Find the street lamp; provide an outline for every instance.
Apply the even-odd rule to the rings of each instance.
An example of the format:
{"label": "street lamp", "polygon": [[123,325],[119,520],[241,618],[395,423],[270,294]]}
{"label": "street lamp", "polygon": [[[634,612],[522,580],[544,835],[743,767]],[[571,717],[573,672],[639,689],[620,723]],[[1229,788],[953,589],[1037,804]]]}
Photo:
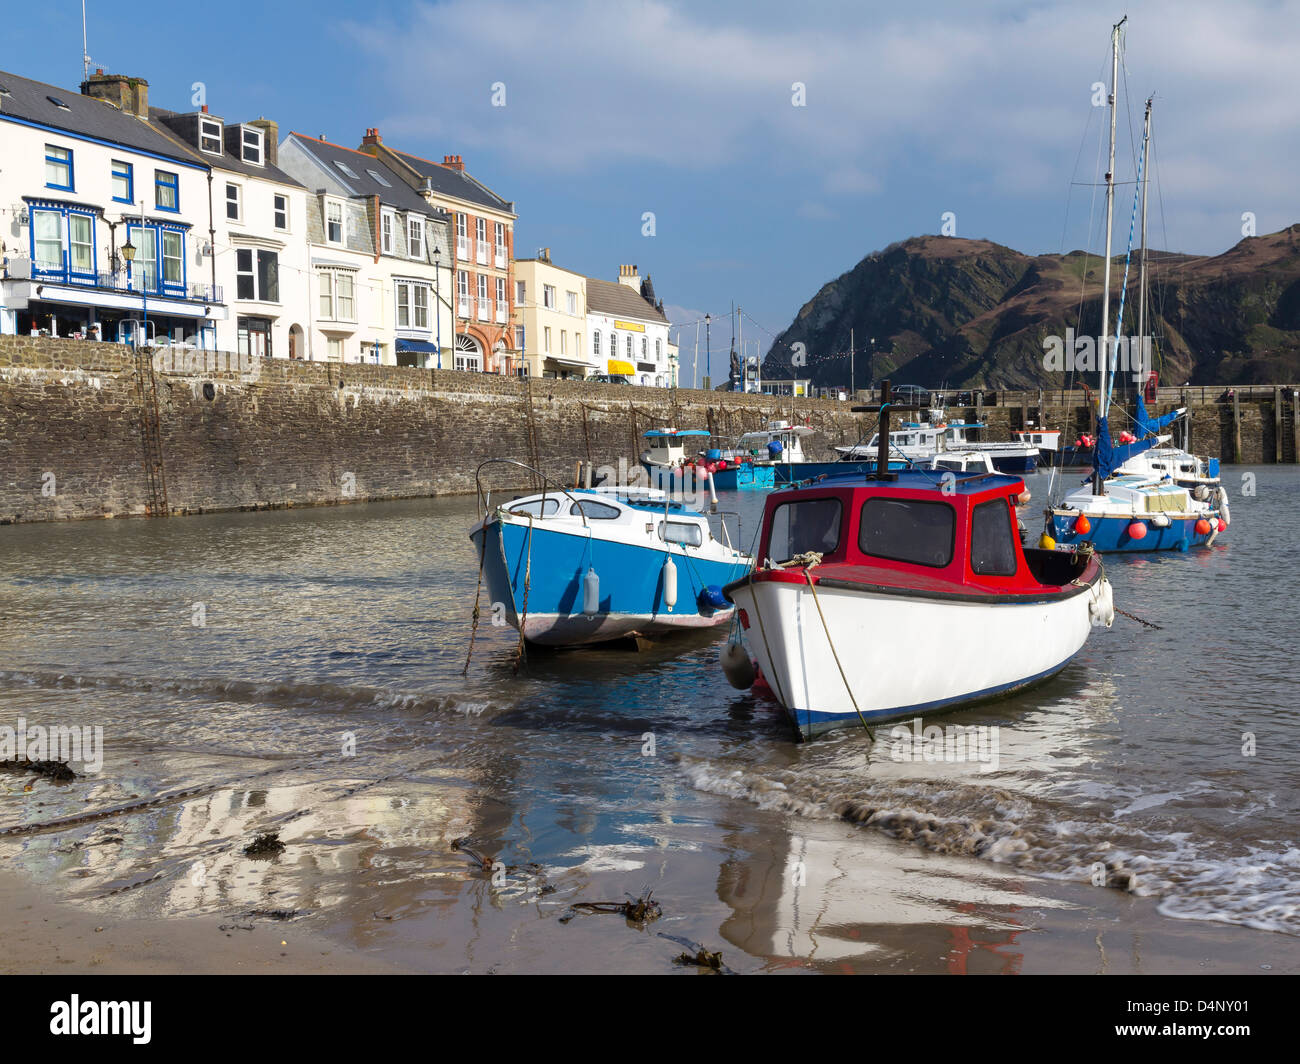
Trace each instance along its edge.
{"label": "street lamp", "polygon": [[[129,227],[126,241],[122,246],[120,250],[123,259],[127,265],[127,278],[128,290],[132,282],[132,266],[137,250],[130,240]],[[137,346],[133,337],[132,347]],[[145,289],[142,283],[142,292]],[[147,309],[146,311],[146,321],[147,319]]]}
{"label": "street lamp", "polygon": [[440,330],[441,320],[440,273],[440,247],[436,245],[433,251],[433,258],[435,267],[436,315],[438,369],[441,369],[441,334]]}
{"label": "street lamp", "polygon": [[712,385],[711,374],[710,332],[711,315],[706,313],[705,319],[706,329],[706,375]]}

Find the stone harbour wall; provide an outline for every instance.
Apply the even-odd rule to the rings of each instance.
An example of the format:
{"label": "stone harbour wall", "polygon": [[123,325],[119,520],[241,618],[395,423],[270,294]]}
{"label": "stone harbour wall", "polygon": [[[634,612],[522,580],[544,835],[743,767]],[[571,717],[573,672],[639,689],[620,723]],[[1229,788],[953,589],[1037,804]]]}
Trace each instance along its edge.
{"label": "stone harbour wall", "polygon": [[[60,339],[0,336],[0,523],[140,515],[154,509],[171,513],[318,505],[474,492],[476,466],[489,457],[515,458],[570,484],[578,462],[617,466],[621,458],[633,465],[646,446],[641,434],[654,427],[706,428],[721,436],[737,436],[779,416],[815,428],[804,447],[816,459],[832,459],[834,446],[866,439],[876,416],[851,414],[847,402],[638,387],[370,365],[261,360],[241,365],[237,359],[165,355],[150,361],[121,345]],[[1028,419],[1077,434],[1087,407],[1010,407],[983,408],[984,439],[1004,439]],[[1242,404],[1240,410],[1243,462],[1274,461],[1274,414],[1268,403]],[[1231,457],[1234,431],[1231,405],[1195,409],[1192,438],[1194,450]],[[529,473],[498,465],[485,476],[492,487],[528,487]]]}

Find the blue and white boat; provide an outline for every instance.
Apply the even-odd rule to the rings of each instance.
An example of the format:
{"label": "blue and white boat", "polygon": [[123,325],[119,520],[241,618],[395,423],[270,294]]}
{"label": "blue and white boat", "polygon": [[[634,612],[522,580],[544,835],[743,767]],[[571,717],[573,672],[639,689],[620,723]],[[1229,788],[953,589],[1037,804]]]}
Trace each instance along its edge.
{"label": "blue and white boat", "polygon": [[[671,500],[663,491],[612,486],[592,489],[551,489],[492,506],[487,499],[485,514],[470,530],[493,611],[533,643],[557,646],[592,644],[636,635],[651,636],[679,630],[714,627],[730,621],[734,607],[721,593],[721,587],[743,576],[751,566],[749,556],[714,537],[708,516]],[[724,524],[719,526],[724,540],[729,537]]]}
{"label": "blue and white boat", "polygon": [[[1177,447],[1165,446],[1172,437],[1160,435],[1158,445],[1131,457],[1119,467],[1118,473],[1149,476],[1155,479],[1168,479],[1181,486],[1191,489],[1195,498],[1208,499],[1221,486],[1218,458],[1201,458]],[[1152,417],[1147,410],[1142,396],[1139,392],[1136,397],[1135,435],[1141,437],[1169,426],[1186,413],[1186,408],[1180,408],[1159,417]]]}
{"label": "blue and white boat", "polygon": [[[1101,321],[1099,406],[1092,477],[1048,511],[1046,537],[1066,546],[1088,546],[1100,552],[1186,551],[1197,545],[1211,545],[1229,523],[1226,490],[1220,485],[1212,492],[1204,486],[1191,490],[1159,472],[1132,463],[1162,442],[1157,433],[1181,414],[1181,410],[1153,419],[1147,412],[1142,397],[1138,394],[1132,442],[1113,443],[1109,425],[1111,391],[1118,368],[1117,350],[1122,326],[1126,285],[1122,287],[1113,348],[1108,338],[1111,253],[1111,215],[1114,192],[1115,125],[1113,113],[1118,64],[1118,36],[1120,23],[1112,31],[1110,166],[1107,171],[1107,224]],[[1151,104],[1148,100],[1139,173],[1140,192],[1145,203],[1144,171],[1149,145]],[[1145,254],[1139,288],[1145,302]]]}

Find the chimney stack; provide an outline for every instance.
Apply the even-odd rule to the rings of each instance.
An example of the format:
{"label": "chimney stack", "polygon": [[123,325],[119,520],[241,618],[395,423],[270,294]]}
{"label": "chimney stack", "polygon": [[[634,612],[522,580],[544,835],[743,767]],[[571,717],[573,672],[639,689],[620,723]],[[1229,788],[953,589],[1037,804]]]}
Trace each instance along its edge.
{"label": "chimney stack", "polygon": [[444,155],[444,161],[442,165],[447,168],[462,172],[464,171],[463,161],[461,155],[449,155]]}
{"label": "chimney stack", "polygon": [[633,289],[640,294],[641,282],[639,276],[637,264],[620,265],[618,283]]}
{"label": "chimney stack", "polygon": [[124,112],[146,119],[149,117],[148,102],[148,82],[144,79],[118,75],[106,75],[99,68],[96,73],[81,84],[81,94],[107,102]]}
{"label": "chimney stack", "polygon": [[265,143],[264,161],[273,166],[278,166],[278,123],[259,116],[258,119],[245,123],[245,125],[263,130]]}
{"label": "chimney stack", "polygon": [[382,139],[378,132],[378,128],[367,128],[363,138],[361,150],[364,151],[367,146],[376,146],[382,143]]}

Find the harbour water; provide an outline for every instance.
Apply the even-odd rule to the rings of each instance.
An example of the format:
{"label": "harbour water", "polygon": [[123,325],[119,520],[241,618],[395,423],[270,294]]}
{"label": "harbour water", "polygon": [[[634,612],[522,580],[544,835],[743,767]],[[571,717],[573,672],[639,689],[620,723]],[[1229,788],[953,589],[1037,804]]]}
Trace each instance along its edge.
{"label": "harbour water", "polygon": [[[1121,617],[1054,680],[1021,695],[926,722],[996,728],[997,764],[902,759],[891,730],[843,732],[800,745],[773,702],[728,687],[715,661],[724,632],[682,636],[651,647],[531,651],[516,673],[517,634],[484,618],[464,676],[478,569],[466,531],[476,515],[472,498],[180,518],[0,528],[0,725],[102,727],[103,767],[69,782],[0,772],[0,863],[65,899],[110,913],[234,915],[273,909],[352,947],[427,971],[668,971],[681,947],[660,932],[719,950],[733,970],[1018,971],[1040,937],[1144,913],[1148,928],[1235,926],[1239,951],[1292,955],[1300,929],[1300,783],[1295,763],[1297,670],[1292,633],[1298,578],[1290,557],[1300,473],[1293,467],[1226,468],[1234,523],[1209,551],[1106,558],[1118,605],[1161,628]],[[652,889],[664,915],[641,928],[601,913],[573,914],[573,902],[621,900]],[[975,631],[945,634],[898,668],[943,668],[945,639],[981,640]],[[741,513],[745,544],[757,526],[763,495],[740,492],[721,501]],[[261,832],[278,832],[284,851],[259,859],[242,851]],[[495,875],[473,866],[464,846],[505,866]],[[1028,478],[1036,510],[1048,487],[1042,474]],[[1093,971],[1095,956],[1060,964]],[[1236,486],[1253,473],[1253,496]]]}

